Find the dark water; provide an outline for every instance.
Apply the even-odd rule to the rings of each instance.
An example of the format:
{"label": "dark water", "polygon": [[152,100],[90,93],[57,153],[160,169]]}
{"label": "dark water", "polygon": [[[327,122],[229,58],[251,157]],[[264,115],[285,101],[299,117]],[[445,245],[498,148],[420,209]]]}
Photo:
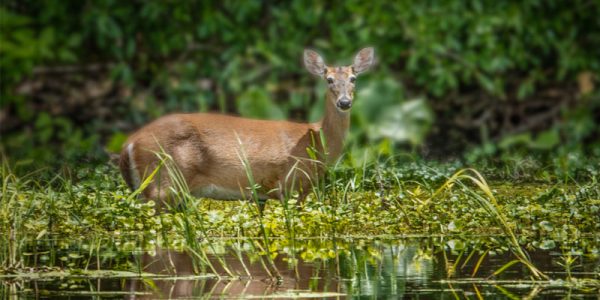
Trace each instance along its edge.
{"label": "dark water", "polygon": [[[306,255],[296,255],[297,263],[289,256],[280,254],[273,260],[281,278],[277,280],[267,274],[272,271],[265,259],[262,264],[258,256],[242,255],[242,260],[231,251],[224,250],[217,256],[224,260],[219,262],[216,255],[211,255],[210,260],[215,269],[206,268],[205,273],[217,272],[222,278],[197,276],[199,266],[205,266],[184,253],[159,249],[149,253],[131,254],[126,262],[101,260],[100,265],[101,269],[124,269],[147,272],[156,275],[133,278],[114,277],[104,278],[74,277],[36,279],[14,278],[0,278],[0,296],[9,299],[152,299],[273,298],[280,299],[288,297],[338,299],[354,298],[361,299],[575,299],[600,299],[598,285],[600,266],[598,255],[575,252],[569,256],[574,260],[567,270],[564,265],[566,254],[559,250],[541,251],[529,251],[532,261],[553,280],[536,283],[531,280],[531,274],[525,266],[517,263],[495,277],[491,275],[515,257],[510,252],[485,254],[478,269],[476,266],[488,248],[483,247],[468,258],[475,246],[453,251],[454,243],[438,239],[422,238],[379,241],[375,240],[354,240],[336,244],[337,253],[324,247],[328,243],[316,241],[298,245]],[[564,282],[569,278],[576,278],[582,283],[578,286]],[[223,265],[238,278],[228,277]],[[87,265],[91,271],[99,266],[93,264]],[[313,253],[307,258],[307,252]]]}

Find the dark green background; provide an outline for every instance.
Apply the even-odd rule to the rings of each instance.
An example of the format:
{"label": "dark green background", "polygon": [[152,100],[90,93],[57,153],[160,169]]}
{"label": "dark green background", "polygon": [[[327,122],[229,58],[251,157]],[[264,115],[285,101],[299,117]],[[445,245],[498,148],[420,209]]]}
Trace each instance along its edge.
{"label": "dark green background", "polygon": [[514,157],[529,156],[574,168],[586,166],[590,157],[600,157],[600,96],[597,90],[600,67],[600,5],[598,1],[216,1],[47,1],[7,0],[0,5],[1,129],[3,153],[11,160],[34,161],[39,164],[106,160],[106,151],[117,151],[126,133],[161,115],[175,111],[220,111],[248,117],[315,121],[321,116],[325,85],[302,68],[301,54],[306,46],[320,51],[330,64],[350,64],[355,53],[364,46],[376,47],[377,66],[359,79],[348,153],[357,156],[366,144],[379,153],[408,152],[431,159],[459,158],[471,162],[486,160],[505,161]]}

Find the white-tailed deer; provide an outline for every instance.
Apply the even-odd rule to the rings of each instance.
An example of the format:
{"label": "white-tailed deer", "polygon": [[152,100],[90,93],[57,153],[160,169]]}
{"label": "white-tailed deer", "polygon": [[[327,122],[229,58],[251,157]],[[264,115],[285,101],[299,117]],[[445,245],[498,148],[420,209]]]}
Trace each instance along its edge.
{"label": "white-tailed deer", "polygon": [[[339,67],[327,67],[320,55],[311,50],[304,50],[304,63],[309,72],[325,79],[328,83],[325,106],[325,114],[321,122],[313,123],[299,123],[283,121],[258,120],[215,114],[198,113],[188,114],[174,114],[162,117],[145,126],[130,136],[125,144],[120,157],[120,169],[125,180],[132,190],[137,189],[142,181],[158,166],[160,161],[155,153],[163,151],[169,154],[194,196],[218,199],[248,199],[251,195],[247,170],[241,160],[242,156],[246,159],[256,184],[260,186],[258,195],[263,200],[280,197],[291,188],[300,192],[300,202],[311,189],[311,182],[320,170],[306,151],[310,148],[321,154],[316,159],[321,163],[332,162],[340,156],[349,126],[356,76],[365,71],[372,65],[374,58],[374,48],[364,48],[357,54],[351,66]],[[166,172],[161,172],[143,192],[146,198],[165,200],[170,192],[171,180]]]}

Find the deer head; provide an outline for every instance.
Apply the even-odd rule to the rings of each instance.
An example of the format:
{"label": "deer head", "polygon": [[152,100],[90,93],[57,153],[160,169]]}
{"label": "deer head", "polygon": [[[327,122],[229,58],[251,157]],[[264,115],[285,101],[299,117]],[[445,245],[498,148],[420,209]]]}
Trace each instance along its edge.
{"label": "deer head", "polygon": [[308,49],[304,51],[304,63],[307,70],[311,73],[327,80],[328,86],[328,97],[327,101],[332,101],[339,112],[344,113],[348,112],[352,106],[354,95],[354,88],[357,75],[369,69],[373,63],[374,59],[374,49],[371,47],[361,49],[355,57],[354,62],[351,66],[335,67],[326,66],[320,55],[314,51]]}

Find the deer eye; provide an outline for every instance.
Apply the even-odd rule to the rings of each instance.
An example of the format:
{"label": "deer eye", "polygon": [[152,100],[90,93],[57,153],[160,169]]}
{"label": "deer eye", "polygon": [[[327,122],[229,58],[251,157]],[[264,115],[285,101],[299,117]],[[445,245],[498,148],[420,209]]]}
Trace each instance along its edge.
{"label": "deer eye", "polygon": [[327,81],[329,84],[333,84],[334,81],[333,78],[329,77],[328,76]]}
{"label": "deer eye", "polygon": [[356,81],[356,77],[355,76],[351,76],[349,79],[351,83],[354,83]]}

